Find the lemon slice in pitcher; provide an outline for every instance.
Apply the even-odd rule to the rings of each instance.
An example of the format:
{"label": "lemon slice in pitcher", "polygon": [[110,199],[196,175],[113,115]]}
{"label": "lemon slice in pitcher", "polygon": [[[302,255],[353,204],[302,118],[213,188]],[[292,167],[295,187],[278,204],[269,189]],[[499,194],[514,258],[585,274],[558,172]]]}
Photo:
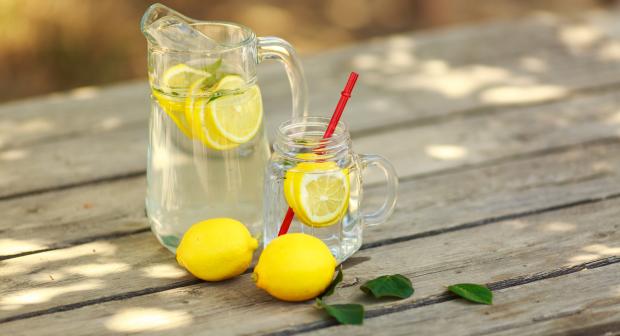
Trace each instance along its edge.
{"label": "lemon slice in pitcher", "polygon": [[205,89],[205,83],[210,78],[202,78],[197,80],[189,86],[188,95],[185,104],[185,116],[189,123],[194,137],[198,139],[209,148],[217,150],[226,150],[236,148],[238,144],[227,139],[218,131],[211,120],[210,113],[210,102],[213,98],[216,87]]}
{"label": "lemon slice in pitcher", "polygon": [[185,109],[185,99],[167,95],[153,89],[152,94],[157,100],[160,106],[173,121],[177,126],[183,133],[183,134],[189,138],[192,138],[191,125],[187,120],[184,113]]}
{"label": "lemon slice in pitcher", "polygon": [[186,100],[184,97],[187,93],[192,83],[200,82],[212,76],[210,73],[193,68],[185,64],[178,64],[165,71],[162,80],[162,86],[161,91],[154,89],[152,91],[153,95],[157,100],[162,109],[164,110],[182,132],[189,138],[193,138],[191,131],[192,127],[189,121],[186,117]]}
{"label": "lemon slice in pitcher", "polygon": [[232,149],[240,145],[228,140],[224,137],[213,127],[211,123],[207,121],[209,117],[209,113],[208,109],[209,103],[209,98],[196,98],[191,104],[191,117],[190,117],[192,128],[192,132],[196,138],[200,140],[209,148],[217,150],[225,150]]}
{"label": "lemon slice in pitcher", "polygon": [[[240,144],[246,143],[256,135],[262,123],[263,112],[261,94],[257,85],[253,85],[241,92],[234,92],[243,88],[247,85],[241,77],[234,75],[230,75],[221,79],[213,90],[217,96],[218,93],[222,96],[213,98],[208,105],[209,111],[209,121],[214,129],[228,140]],[[227,90],[231,93],[227,95]]]}
{"label": "lemon slice in pitcher", "polygon": [[326,162],[301,162],[293,168],[287,171],[283,187],[286,200],[300,221],[310,226],[317,227],[331,226],[341,220],[347,210],[350,190],[348,169],[341,169],[333,162]]}
{"label": "lemon slice in pitcher", "polygon": [[186,64],[181,63],[174,66],[166,70],[162,78],[162,83],[166,89],[171,91],[180,90],[185,91],[195,82],[212,76],[212,74],[192,67]]}

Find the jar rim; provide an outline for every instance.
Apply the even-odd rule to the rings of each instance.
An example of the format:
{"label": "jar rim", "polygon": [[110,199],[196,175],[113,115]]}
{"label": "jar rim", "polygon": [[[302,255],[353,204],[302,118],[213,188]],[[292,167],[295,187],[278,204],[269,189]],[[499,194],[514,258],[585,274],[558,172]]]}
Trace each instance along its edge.
{"label": "jar rim", "polygon": [[332,136],[327,139],[323,139],[323,135],[329,124],[331,118],[323,117],[316,117],[305,117],[287,120],[279,125],[274,144],[274,149],[284,153],[294,151],[312,150],[320,148],[322,152],[329,153],[332,155],[349,148],[350,136],[347,125],[343,121],[339,121]]}

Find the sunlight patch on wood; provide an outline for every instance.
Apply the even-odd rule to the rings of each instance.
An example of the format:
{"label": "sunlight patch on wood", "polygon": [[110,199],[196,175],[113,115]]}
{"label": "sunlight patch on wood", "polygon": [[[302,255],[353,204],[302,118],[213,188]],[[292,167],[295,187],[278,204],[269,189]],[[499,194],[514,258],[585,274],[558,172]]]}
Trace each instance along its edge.
{"label": "sunlight patch on wood", "polygon": [[620,111],[618,111],[611,116],[605,119],[605,123],[610,124],[620,124]]}
{"label": "sunlight patch on wood", "polygon": [[566,232],[573,231],[576,229],[576,225],[571,223],[561,222],[554,222],[544,225],[543,229],[550,232]]}
{"label": "sunlight patch on wood", "polygon": [[527,56],[529,57],[524,57],[519,60],[520,64],[522,68],[530,72],[537,73],[542,73],[548,70],[548,65],[546,61],[536,57]]}
{"label": "sunlight patch on wood", "polygon": [[0,255],[11,255],[16,254],[27,251],[38,250],[46,248],[46,246],[44,242],[40,240],[20,240],[8,238],[0,239]]}
{"label": "sunlight patch on wood", "polygon": [[570,49],[574,52],[579,53],[585,51],[604,35],[598,28],[588,25],[581,24],[579,25],[571,25],[560,27],[558,34],[559,39]]}
{"label": "sunlight patch on wood", "polygon": [[14,161],[21,160],[27,157],[28,155],[28,151],[20,149],[15,149],[13,150],[8,150],[0,153],[0,160],[5,161]]}
{"label": "sunlight patch on wood", "polygon": [[162,264],[157,264],[146,267],[142,269],[146,276],[152,278],[168,278],[172,279],[176,278],[180,278],[188,275],[188,273],[182,268],[176,264],[168,263],[169,264],[160,263]]}
{"label": "sunlight patch on wood", "polygon": [[122,309],[106,321],[105,325],[109,330],[119,332],[131,332],[152,331],[167,330],[190,324],[193,319],[191,315],[184,311],[176,311],[151,308],[129,308],[127,309]]}
{"label": "sunlight patch on wood", "polygon": [[441,160],[457,160],[465,158],[468,154],[468,150],[463,146],[451,145],[430,145],[425,147],[425,151],[427,155],[433,158]]}
{"label": "sunlight patch on wood", "polygon": [[369,70],[374,69],[378,67],[380,63],[379,57],[375,55],[371,54],[359,54],[354,57],[352,61],[353,66],[357,69],[362,70]]}
{"label": "sunlight patch on wood", "polygon": [[402,76],[397,76],[385,84],[392,89],[425,89],[431,91],[440,93],[450,98],[461,98],[471,94],[477,90],[488,85],[509,80],[511,76],[510,72],[505,69],[494,67],[478,65],[462,69],[450,69],[448,65],[440,61],[433,60],[428,63],[421,64],[421,72],[414,75]]}
{"label": "sunlight patch on wood", "polygon": [[527,222],[520,220],[514,220],[506,222],[506,224],[515,229],[523,229],[529,226],[530,226]]}
{"label": "sunlight patch on wood", "polygon": [[610,41],[612,42],[608,42],[599,48],[598,53],[598,58],[603,61],[620,61],[620,42],[614,41]]}
{"label": "sunlight patch on wood", "polygon": [[67,272],[78,274],[85,276],[95,277],[102,276],[110,274],[123,272],[129,270],[130,268],[129,264],[123,263],[111,263],[83,264],[64,268],[63,270]]}
{"label": "sunlight patch on wood", "polygon": [[620,247],[610,247],[606,245],[602,244],[593,244],[583,248],[582,250],[588,252],[596,253],[602,256],[608,256],[619,255],[620,257]]}
{"label": "sunlight patch on wood", "polygon": [[570,263],[574,264],[575,263],[582,263],[598,259],[600,256],[597,254],[581,254],[574,256],[569,259]]}
{"label": "sunlight patch on wood", "polygon": [[35,288],[19,291],[3,296],[0,300],[0,310],[12,310],[17,309],[25,305],[37,304],[49,301],[55,297],[68,293],[95,289],[103,287],[103,282],[99,280],[87,280],[77,284],[64,286],[40,288]]}
{"label": "sunlight patch on wood", "polygon": [[422,71],[429,75],[442,75],[448,72],[449,70],[449,66],[445,61],[437,59],[431,59],[426,61],[421,64]]}
{"label": "sunlight patch on wood", "polygon": [[487,103],[502,104],[527,103],[546,100],[559,98],[567,95],[568,92],[566,88],[554,85],[532,85],[530,86],[501,86],[488,89],[482,92],[480,97],[482,101]]}
{"label": "sunlight patch on wood", "polygon": [[573,263],[577,263],[586,262],[610,256],[620,256],[620,247],[614,247],[608,246],[604,244],[591,244],[580,249],[585,253],[573,257],[568,260]]}
{"label": "sunlight patch on wood", "polygon": [[53,123],[45,118],[38,117],[40,118],[34,118],[22,121],[6,121],[0,122],[0,131],[3,133],[10,133],[14,134],[27,133],[35,133],[48,131],[53,128]]}
{"label": "sunlight patch on wood", "polygon": [[397,50],[395,49],[404,50],[409,50],[413,49],[416,44],[415,39],[410,36],[402,35],[395,35],[397,36],[389,37],[387,40],[387,44],[390,50]]}
{"label": "sunlight patch on wood", "polygon": [[74,99],[77,100],[85,100],[93,98],[97,96],[100,90],[98,87],[92,86],[85,86],[87,87],[82,87],[74,89],[69,92],[69,96]]}
{"label": "sunlight patch on wood", "polygon": [[122,125],[122,120],[118,117],[108,117],[101,122],[101,127],[105,130],[112,130],[117,128]]}
{"label": "sunlight patch on wood", "polygon": [[[82,245],[75,246],[70,248],[61,249],[50,251],[45,253],[44,258],[37,254],[25,256],[19,258],[11,259],[4,261],[5,265],[1,269],[3,275],[6,272],[14,272],[13,267],[32,267],[41,264],[47,264],[49,269],[53,268],[50,263],[58,261],[76,259],[91,256],[97,257],[106,256],[111,256],[115,254],[117,249],[117,246],[110,243],[101,241]],[[12,246],[18,246],[23,242],[27,243],[31,241],[17,241],[16,245],[14,241],[5,241],[5,245],[7,249]],[[34,243],[38,243],[43,247],[47,247],[42,242],[32,241]]]}
{"label": "sunlight patch on wood", "polygon": [[411,52],[403,51],[393,51],[388,54],[386,62],[387,66],[396,67],[394,68],[412,67],[415,62],[415,58]]}

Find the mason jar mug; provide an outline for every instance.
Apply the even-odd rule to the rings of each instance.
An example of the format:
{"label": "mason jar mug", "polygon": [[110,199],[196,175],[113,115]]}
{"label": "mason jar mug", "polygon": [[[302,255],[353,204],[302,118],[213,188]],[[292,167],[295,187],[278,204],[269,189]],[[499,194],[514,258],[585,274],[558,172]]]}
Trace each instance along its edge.
{"label": "mason jar mug", "polygon": [[[300,232],[312,235],[324,241],[339,262],[344,261],[361,247],[363,227],[381,224],[386,221],[393,211],[396,203],[398,180],[394,167],[384,158],[378,155],[356,154],[353,150],[351,138],[345,124],[341,121],[330,138],[322,139],[330,119],[321,117],[305,117],[284,122],[278,129],[273,146],[273,152],[265,171],[264,203],[263,222],[264,227],[263,247],[277,237],[289,207],[293,210],[295,215],[287,232]],[[364,211],[361,207],[363,196],[362,172],[369,167],[377,167],[384,173],[387,185],[387,195],[379,209],[369,212]]]}

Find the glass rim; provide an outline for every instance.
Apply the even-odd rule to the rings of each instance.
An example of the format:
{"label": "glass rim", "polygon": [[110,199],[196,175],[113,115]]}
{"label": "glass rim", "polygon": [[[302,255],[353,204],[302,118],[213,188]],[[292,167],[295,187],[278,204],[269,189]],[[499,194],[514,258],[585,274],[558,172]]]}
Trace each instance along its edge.
{"label": "glass rim", "polygon": [[[280,152],[288,152],[284,149],[296,149],[300,150],[305,149],[313,149],[320,148],[323,152],[334,154],[349,147],[350,137],[347,125],[344,121],[340,120],[337,125],[332,136],[327,139],[322,139],[322,135],[329,125],[330,118],[322,117],[307,116],[288,120],[283,122],[278,126],[274,143],[274,149],[280,149]],[[303,134],[309,132],[308,128],[314,128],[313,132],[313,136],[311,140],[304,139]]]}
{"label": "glass rim", "polygon": [[[183,50],[172,48],[155,45],[147,38],[148,46],[150,50],[166,52],[167,53],[190,54],[220,54],[246,47],[256,40],[257,37],[253,30],[246,26],[235,22],[220,20],[205,20],[203,21],[195,21],[190,23],[191,26],[214,25],[218,25],[236,27],[243,31],[245,38],[239,42],[235,43],[231,43],[217,44],[222,48],[214,49],[203,49],[201,48],[189,50]],[[142,30],[144,33],[144,28]]]}

